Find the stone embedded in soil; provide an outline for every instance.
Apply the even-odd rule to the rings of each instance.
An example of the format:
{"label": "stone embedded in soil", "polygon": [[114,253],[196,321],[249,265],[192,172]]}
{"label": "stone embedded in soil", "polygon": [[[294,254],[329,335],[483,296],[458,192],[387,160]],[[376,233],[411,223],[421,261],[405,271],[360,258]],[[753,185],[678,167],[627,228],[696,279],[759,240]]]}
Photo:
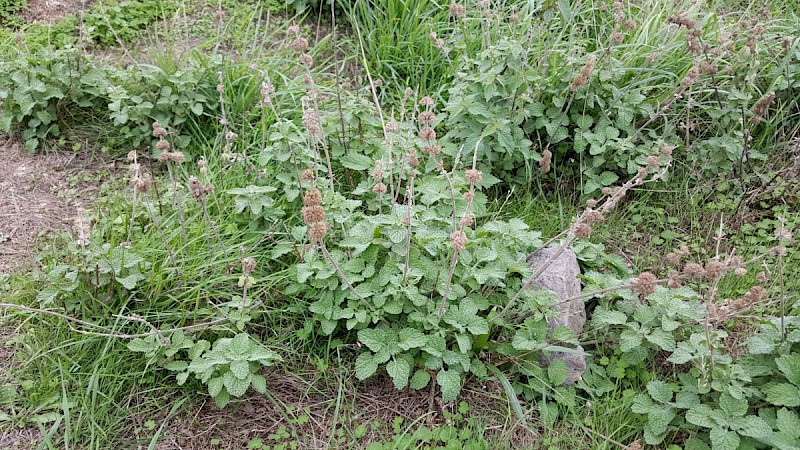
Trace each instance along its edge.
{"label": "stone embedded in soil", "polygon": [[[553,292],[558,300],[555,308],[556,316],[548,319],[548,339],[552,334],[554,329],[558,326],[566,326],[578,337],[582,334],[584,325],[586,321],[586,313],[583,299],[564,301],[580,295],[581,287],[579,279],[580,269],[575,253],[565,249],[554,260],[540,275],[533,280],[532,289],[547,289]],[[563,352],[549,352],[542,355],[541,362],[545,366],[556,360],[564,360],[568,370],[568,375],[564,385],[570,385],[580,380],[582,375],[586,368],[586,362],[583,355]],[[529,265],[536,270],[558,252],[558,248],[545,248],[539,250],[531,255],[528,260]],[[574,348],[582,353],[583,347],[579,345]],[[557,343],[562,347],[568,344]]]}

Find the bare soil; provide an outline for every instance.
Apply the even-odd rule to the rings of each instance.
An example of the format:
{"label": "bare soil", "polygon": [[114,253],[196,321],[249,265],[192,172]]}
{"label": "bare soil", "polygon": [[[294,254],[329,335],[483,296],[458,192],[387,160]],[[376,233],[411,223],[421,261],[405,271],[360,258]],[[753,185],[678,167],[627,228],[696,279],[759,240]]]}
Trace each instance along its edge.
{"label": "bare soil", "polygon": [[0,272],[35,269],[36,255],[41,239],[53,231],[70,229],[76,218],[78,209],[88,207],[99,190],[100,180],[112,165],[96,160],[88,153],[49,152],[32,155],[25,154],[21,144],[6,136],[0,135],[0,160],[3,164],[0,170],[0,222]]}
{"label": "bare soil", "polygon": [[86,10],[95,0],[29,0],[27,8],[23,15],[26,22],[35,22],[49,24],[55,24],[66,15],[79,13],[82,7]]}

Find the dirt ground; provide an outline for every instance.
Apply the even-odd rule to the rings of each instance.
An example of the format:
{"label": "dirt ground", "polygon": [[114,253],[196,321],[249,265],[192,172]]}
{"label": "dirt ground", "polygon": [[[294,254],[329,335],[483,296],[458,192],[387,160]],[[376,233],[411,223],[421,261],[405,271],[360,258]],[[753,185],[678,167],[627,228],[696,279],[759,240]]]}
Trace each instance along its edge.
{"label": "dirt ground", "polygon": [[28,0],[28,6],[23,16],[27,22],[36,22],[50,24],[54,24],[67,14],[78,14],[82,7],[85,11],[95,0]]}
{"label": "dirt ground", "polygon": [[52,152],[27,155],[19,142],[0,134],[0,161],[4,162],[0,174],[0,261],[0,272],[35,269],[38,246],[49,233],[56,230],[68,230],[73,226],[79,208],[90,208],[99,187],[113,166],[101,161],[86,153]]}

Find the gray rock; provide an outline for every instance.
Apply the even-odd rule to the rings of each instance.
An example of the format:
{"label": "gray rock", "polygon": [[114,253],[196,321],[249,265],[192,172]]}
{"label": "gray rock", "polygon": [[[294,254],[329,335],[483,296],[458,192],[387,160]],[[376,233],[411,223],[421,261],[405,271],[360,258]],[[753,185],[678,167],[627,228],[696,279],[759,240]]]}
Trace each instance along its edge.
{"label": "gray rock", "polygon": [[[564,249],[555,259],[540,275],[533,280],[532,289],[547,289],[553,291],[559,300],[555,307],[556,316],[548,319],[548,339],[556,326],[565,326],[569,328],[579,337],[582,333],[586,318],[585,306],[582,299],[563,301],[581,294],[581,287],[579,279],[580,269],[576,256],[571,250]],[[568,377],[563,385],[570,385],[580,380],[582,375],[586,368],[586,363],[581,345],[574,347],[581,354],[576,354],[560,352],[551,352],[543,354],[541,361],[544,366],[555,360],[564,360],[568,369]],[[558,252],[558,247],[541,249],[531,255],[528,260],[529,264],[535,271]],[[568,347],[568,344],[558,343],[557,345]]]}

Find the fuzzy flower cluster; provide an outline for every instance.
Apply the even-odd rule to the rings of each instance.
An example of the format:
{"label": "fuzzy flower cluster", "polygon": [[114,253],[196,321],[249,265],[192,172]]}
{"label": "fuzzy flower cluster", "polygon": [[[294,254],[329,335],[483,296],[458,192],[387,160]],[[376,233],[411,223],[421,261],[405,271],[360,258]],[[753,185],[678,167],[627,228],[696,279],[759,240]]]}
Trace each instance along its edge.
{"label": "fuzzy flower cluster", "polygon": [[209,183],[204,184],[196,177],[193,176],[189,178],[188,183],[190,192],[196,200],[201,201],[205,199],[213,190],[213,186]]}
{"label": "fuzzy flower cluster", "polygon": [[328,224],[324,222],[326,215],[325,211],[322,205],[322,196],[320,190],[313,188],[305,192],[303,199],[303,206],[301,212],[304,222],[308,227],[308,233],[313,243],[320,243],[326,235],[328,230]]}
{"label": "fuzzy flower cluster", "polygon": [[153,122],[152,127],[152,135],[158,139],[156,146],[157,149],[163,152],[169,151],[171,147],[169,142],[165,138],[168,134],[166,129],[158,122]]}
{"label": "fuzzy flower cluster", "polygon": [[580,71],[573,79],[571,87],[570,87],[573,92],[578,90],[585,85],[588,81],[593,71],[596,60],[594,56],[589,56],[586,61],[585,65],[581,69]]}

